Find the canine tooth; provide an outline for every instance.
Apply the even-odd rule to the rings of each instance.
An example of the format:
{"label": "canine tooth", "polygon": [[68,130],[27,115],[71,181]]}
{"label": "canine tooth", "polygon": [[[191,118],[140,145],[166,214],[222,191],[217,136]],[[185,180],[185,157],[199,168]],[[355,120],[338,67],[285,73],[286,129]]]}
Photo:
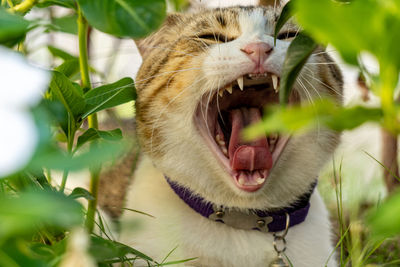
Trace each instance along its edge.
{"label": "canine tooth", "polygon": [[223,97],[224,89],[220,89],[218,93],[220,97]]}
{"label": "canine tooth", "polygon": [[244,178],[240,177],[238,180],[238,182],[240,185],[244,185],[245,183],[245,182]]}
{"label": "canine tooth", "polygon": [[227,88],[225,88],[227,92],[228,91],[231,95],[232,93],[232,84],[229,85],[225,87]]}
{"label": "canine tooth", "polygon": [[272,140],[276,141],[278,138],[278,134],[277,133],[273,133],[269,135],[269,139]]}
{"label": "canine tooth", "polygon": [[238,84],[241,91],[242,90],[243,92],[243,76],[242,76],[238,78],[237,81]]}
{"label": "canine tooth", "polygon": [[228,156],[228,152],[226,147],[222,147],[222,149],[221,149],[224,155],[227,156]]}
{"label": "canine tooth", "polygon": [[275,145],[270,145],[269,148],[270,152],[272,153],[274,151]]}
{"label": "canine tooth", "polygon": [[273,85],[275,92],[278,92],[278,77],[276,75],[272,74],[271,76],[273,84]]}
{"label": "canine tooth", "polygon": [[264,183],[265,179],[266,178],[257,178],[256,182],[258,183],[256,184],[260,184]]}

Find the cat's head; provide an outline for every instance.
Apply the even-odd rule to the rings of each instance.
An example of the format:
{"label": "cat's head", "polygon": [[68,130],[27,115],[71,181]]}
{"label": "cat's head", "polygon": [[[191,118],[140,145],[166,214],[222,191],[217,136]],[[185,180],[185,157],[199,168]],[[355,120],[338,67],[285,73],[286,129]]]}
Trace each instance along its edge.
{"label": "cat's head", "polygon": [[[323,128],[297,136],[271,135],[252,142],[244,142],[240,137],[240,131],[249,123],[258,121],[262,115],[264,106],[278,103],[278,84],[287,48],[299,29],[290,22],[281,30],[275,45],[273,35],[277,14],[273,8],[257,7],[234,7],[180,15],[170,15],[161,29],[139,44],[144,60],[136,80],[138,93],[137,108],[137,129],[142,148],[152,159],[157,168],[173,180],[201,195],[208,200],[222,205],[249,208],[261,208],[286,206],[307,190],[338,143],[339,134]],[[329,56],[320,49],[312,55],[295,84],[290,102],[306,102],[324,95],[341,102],[342,80],[340,72]]]}

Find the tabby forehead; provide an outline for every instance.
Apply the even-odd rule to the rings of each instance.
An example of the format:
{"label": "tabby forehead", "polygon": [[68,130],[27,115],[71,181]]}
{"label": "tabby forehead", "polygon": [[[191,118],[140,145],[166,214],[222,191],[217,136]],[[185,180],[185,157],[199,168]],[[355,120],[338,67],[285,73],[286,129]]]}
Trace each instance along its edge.
{"label": "tabby forehead", "polygon": [[258,35],[260,36],[264,34],[273,34],[273,27],[275,22],[274,18],[274,14],[272,10],[258,9],[253,9],[253,10],[241,12],[239,15],[239,23],[241,30],[241,32],[247,35]]}

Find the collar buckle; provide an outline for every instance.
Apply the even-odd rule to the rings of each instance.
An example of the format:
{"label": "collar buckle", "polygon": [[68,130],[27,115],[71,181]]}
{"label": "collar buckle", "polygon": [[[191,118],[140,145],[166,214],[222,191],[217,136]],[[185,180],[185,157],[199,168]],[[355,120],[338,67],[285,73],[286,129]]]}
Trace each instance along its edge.
{"label": "collar buckle", "polygon": [[209,215],[208,218],[214,221],[223,223],[234,228],[246,230],[259,230],[263,232],[269,232],[268,225],[270,223],[273,221],[273,217],[269,216],[263,217],[258,216],[257,214],[252,211],[247,212],[243,212],[237,209],[231,209],[221,206],[213,205],[214,212]]}

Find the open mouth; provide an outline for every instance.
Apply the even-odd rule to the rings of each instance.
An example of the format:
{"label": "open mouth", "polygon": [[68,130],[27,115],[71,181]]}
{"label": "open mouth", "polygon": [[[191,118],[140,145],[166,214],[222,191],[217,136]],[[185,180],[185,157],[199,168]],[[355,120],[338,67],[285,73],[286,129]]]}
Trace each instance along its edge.
{"label": "open mouth", "polygon": [[210,149],[216,156],[220,162],[233,179],[234,183],[239,189],[249,192],[255,192],[263,186],[271,170],[278,159],[290,136],[274,134],[270,134],[253,141],[244,141],[241,136],[241,131],[249,125],[260,121],[263,114],[263,108],[268,105],[279,104],[279,77],[274,74],[268,73],[261,74],[247,74],[224,86],[213,94],[205,94],[199,104],[196,111],[195,118],[195,122],[200,132]]}

